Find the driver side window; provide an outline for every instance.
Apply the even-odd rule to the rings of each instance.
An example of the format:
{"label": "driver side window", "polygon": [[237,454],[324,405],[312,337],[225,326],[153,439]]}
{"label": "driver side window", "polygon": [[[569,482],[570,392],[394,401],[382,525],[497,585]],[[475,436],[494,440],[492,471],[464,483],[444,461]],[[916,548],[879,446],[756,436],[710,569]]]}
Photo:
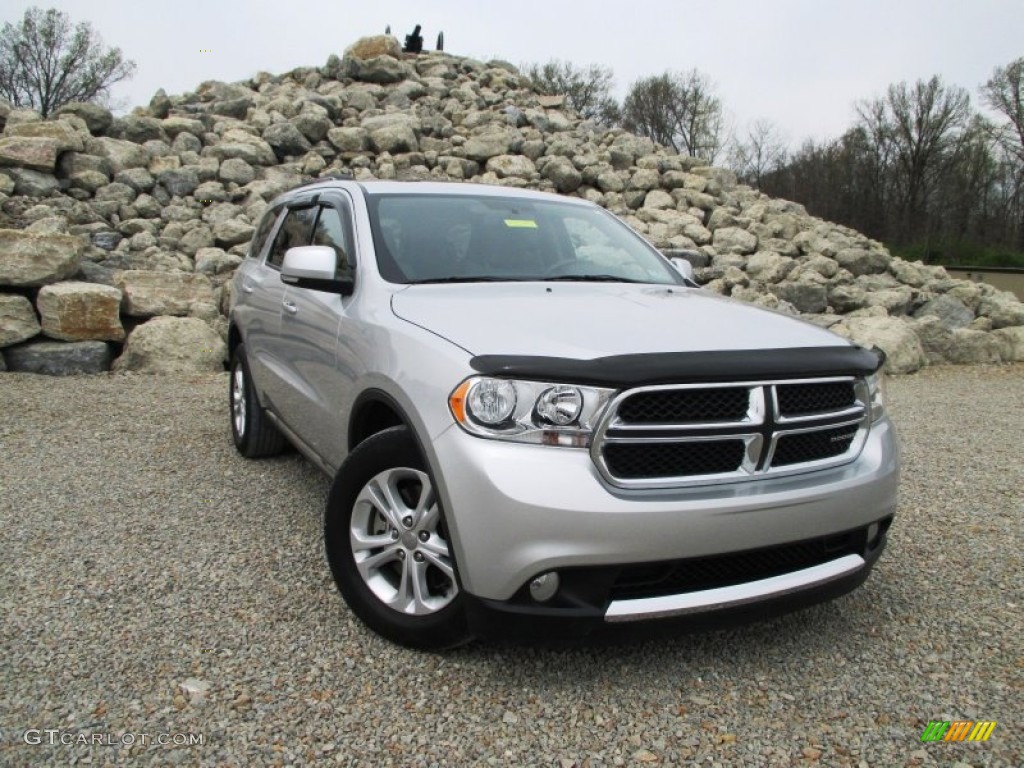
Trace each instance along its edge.
{"label": "driver side window", "polygon": [[316,206],[289,210],[286,218],[279,230],[267,258],[267,265],[280,270],[285,253],[289,248],[302,246],[310,244],[311,231],[317,211]]}
{"label": "driver side window", "polygon": [[355,265],[352,256],[353,248],[350,227],[346,225],[347,221],[337,209],[331,206],[324,206],[320,208],[320,213],[311,244],[330,247],[336,252],[336,279],[349,280],[354,279]]}

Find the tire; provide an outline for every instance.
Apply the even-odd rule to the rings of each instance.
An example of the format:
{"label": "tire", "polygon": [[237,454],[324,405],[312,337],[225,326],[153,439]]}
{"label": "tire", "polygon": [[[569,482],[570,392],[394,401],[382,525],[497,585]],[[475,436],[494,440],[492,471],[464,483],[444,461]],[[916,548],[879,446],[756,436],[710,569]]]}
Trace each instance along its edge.
{"label": "tire", "polygon": [[441,650],[463,644],[471,640],[455,563],[445,521],[427,466],[407,426],[386,429],[362,441],[342,464],[330,491],[325,516],[325,550],[336,585],[353,612],[375,632],[397,644],[423,650]]}
{"label": "tire", "polygon": [[285,438],[268,419],[260,405],[254,389],[245,354],[244,344],[239,344],[233,352],[230,367],[229,392],[229,413],[234,444],[239,453],[246,458],[256,458],[273,456],[279,454],[285,446]]}

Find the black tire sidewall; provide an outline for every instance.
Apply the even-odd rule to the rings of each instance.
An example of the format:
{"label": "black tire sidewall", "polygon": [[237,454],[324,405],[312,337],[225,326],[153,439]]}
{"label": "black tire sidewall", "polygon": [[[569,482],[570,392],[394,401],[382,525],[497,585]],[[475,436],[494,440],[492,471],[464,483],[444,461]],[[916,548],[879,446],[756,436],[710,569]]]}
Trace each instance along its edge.
{"label": "black tire sidewall", "polygon": [[[408,428],[402,426],[390,428],[368,438],[349,455],[335,477],[327,502],[324,527],[326,555],[336,584],[345,600],[356,615],[377,633],[398,644],[426,650],[439,650],[463,644],[470,639],[461,590],[449,604],[435,613],[423,616],[409,616],[394,610],[381,602],[364,582],[356,567],[350,544],[350,526],[356,498],[372,477],[387,469],[405,467],[426,472],[436,490],[436,484]],[[453,551],[451,557],[458,584],[458,571]]]}

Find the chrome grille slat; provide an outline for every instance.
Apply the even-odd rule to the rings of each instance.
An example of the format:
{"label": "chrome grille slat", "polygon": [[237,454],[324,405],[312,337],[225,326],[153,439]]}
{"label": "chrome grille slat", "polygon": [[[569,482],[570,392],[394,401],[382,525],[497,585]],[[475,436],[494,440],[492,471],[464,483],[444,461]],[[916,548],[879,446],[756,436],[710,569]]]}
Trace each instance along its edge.
{"label": "chrome grille slat", "polygon": [[864,445],[869,427],[868,391],[863,380],[848,376],[817,379],[650,386],[623,391],[612,400],[596,431],[590,454],[605,480],[623,488],[660,488],[719,483],[784,475],[839,465],[855,459]]}

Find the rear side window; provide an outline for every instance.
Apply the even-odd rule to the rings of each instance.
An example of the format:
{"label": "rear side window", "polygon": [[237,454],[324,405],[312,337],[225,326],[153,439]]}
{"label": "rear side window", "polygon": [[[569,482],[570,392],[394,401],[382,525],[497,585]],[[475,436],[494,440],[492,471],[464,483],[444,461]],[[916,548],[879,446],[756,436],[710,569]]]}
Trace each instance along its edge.
{"label": "rear side window", "polygon": [[288,211],[286,218],[279,230],[267,259],[267,264],[280,270],[286,250],[290,248],[309,245],[313,227],[317,212],[317,207],[311,207],[292,209]]}
{"label": "rear side window", "polygon": [[266,242],[272,231],[274,226],[278,219],[281,211],[280,207],[265,213],[253,236],[248,254],[250,257],[258,259],[262,255]]}

